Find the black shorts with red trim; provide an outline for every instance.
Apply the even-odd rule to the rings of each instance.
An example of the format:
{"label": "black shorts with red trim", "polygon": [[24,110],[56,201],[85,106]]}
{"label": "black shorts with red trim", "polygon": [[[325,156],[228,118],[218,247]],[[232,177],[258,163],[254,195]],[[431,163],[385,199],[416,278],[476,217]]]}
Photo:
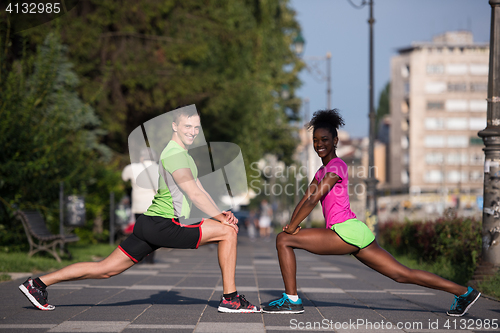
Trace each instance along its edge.
{"label": "black shorts with red trim", "polygon": [[178,219],[169,218],[165,218],[157,216],[153,216],[141,215],[136,221],[132,234],[119,245],[120,249],[135,262],[139,262],[150,253],[161,247],[185,249],[195,249],[199,246],[202,236],[201,226],[204,222],[203,218],[200,222],[194,224],[186,225],[181,224]]}

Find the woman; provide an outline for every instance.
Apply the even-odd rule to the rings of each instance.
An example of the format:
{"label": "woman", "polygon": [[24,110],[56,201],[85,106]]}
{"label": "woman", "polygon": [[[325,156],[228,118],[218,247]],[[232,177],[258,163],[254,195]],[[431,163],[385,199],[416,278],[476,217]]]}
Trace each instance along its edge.
{"label": "woman", "polygon": [[[337,109],[316,112],[308,125],[309,129],[313,128],[313,143],[315,151],[322,160],[323,166],[319,169],[304,196],[295,209],[290,222],[277,237],[277,249],[281,271],[285,286],[285,291],[282,298],[271,302],[262,309],[264,313],[304,313],[302,302],[297,294],[296,279],[296,261],[293,249],[297,248],[321,255],[338,255],[351,254],[367,266],[400,283],[410,283],[455,294],[455,300],[447,314],[451,316],[463,316],[480,296],[478,291],[470,287],[465,287],[428,272],[409,268],[399,263],[387,252],[378,245],[373,234],[363,222],[359,221],[351,210],[349,201],[347,165],[335,155],[338,141],[337,130],[344,122]],[[326,229],[302,229],[298,226],[311,212],[320,200],[326,222]]]}

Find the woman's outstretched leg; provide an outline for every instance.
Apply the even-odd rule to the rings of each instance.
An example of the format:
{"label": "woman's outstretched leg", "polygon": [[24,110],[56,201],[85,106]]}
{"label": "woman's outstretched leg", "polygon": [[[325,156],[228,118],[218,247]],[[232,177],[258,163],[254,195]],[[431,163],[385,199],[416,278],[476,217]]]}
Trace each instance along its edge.
{"label": "woman's outstretched leg", "polygon": [[333,231],[328,229],[313,228],[311,229],[302,229],[297,234],[293,235],[283,232],[277,235],[276,246],[282,275],[285,286],[285,292],[290,295],[297,295],[296,276],[296,258],[293,250],[296,248],[305,250],[315,254],[326,255],[340,255],[354,253],[358,248],[345,242]]}
{"label": "woman's outstretched leg", "polygon": [[468,288],[457,284],[451,281],[447,280],[429,272],[415,269],[411,269],[401,264],[390,254],[379,246],[375,240],[374,242],[365,248],[360,250],[356,255],[355,253],[356,258],[369,267],[399,283],[415,284],[429,288],[445,291],[453,294],[457,296],[461,295],[467,292]]}

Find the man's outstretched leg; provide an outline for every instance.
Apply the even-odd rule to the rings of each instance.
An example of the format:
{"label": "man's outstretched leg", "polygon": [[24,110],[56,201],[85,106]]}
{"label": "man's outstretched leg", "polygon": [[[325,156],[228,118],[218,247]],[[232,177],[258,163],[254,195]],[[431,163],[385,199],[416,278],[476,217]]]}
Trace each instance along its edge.
{"label": "man's outstretched leg", "polygon": [[223,224],[214,220],[206,219],[201,227],[202,235],[200,246],[214,242],[218,242],[218,259],[221,270],[223,285],[223,294],[218,309],[219,312],[234,313],[240,313],[261,312],[259,308],[253,305],[245,299],[244,295],[238,295],[235,282],[235,274],[237,254],[237,226]]}
{"label": "man's outstretched leg", "polygon": [[48,297],[46,287],[53,284],[65,281],[71,281],[85,279],[102,279],[111,277],[120,273],[131,267],[135,263],[117,247],[107,258],[99,262],[83,262],[73,264],[59,270],[40,277],[35,279],[28,278],[19,288],[32,303],[35,306],[41,310],[54,310],[55,306],[48,304]]}

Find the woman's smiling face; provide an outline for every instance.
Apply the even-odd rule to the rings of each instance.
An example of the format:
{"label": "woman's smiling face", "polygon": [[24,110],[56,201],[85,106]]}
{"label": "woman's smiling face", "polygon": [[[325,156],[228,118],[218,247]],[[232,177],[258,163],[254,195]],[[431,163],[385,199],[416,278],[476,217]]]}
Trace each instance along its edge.
{"label": "woman's smiling face", "polygon": [[316,152],[320,158],[324,158],[330,155],[332,158],[335,157],[335,148],[338,138],[333,138],[331,133],[328,129],[324,128],[318,128],[314,130],[313,137],[313,145]]}

